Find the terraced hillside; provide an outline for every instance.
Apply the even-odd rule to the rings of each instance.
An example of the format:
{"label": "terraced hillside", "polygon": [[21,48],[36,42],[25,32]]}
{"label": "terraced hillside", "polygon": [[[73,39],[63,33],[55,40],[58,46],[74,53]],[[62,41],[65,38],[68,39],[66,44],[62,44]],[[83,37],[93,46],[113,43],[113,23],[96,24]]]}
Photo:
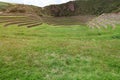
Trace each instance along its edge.
{"label": "terraced hillside", "polygon": [[114,28],[116,27],[116,25],[120,24],[120,12],[118,13],[111,13],[103,14],[93,19],[87,23],[89,27],[95,28],[93,27],[102,28],[100,27],[108,28],[106,27],[110,26]]}
{"label": "terraced hillside", "polygon": [[38,15],[37,17],[35,16],[0,16],[0,23],[2,23],[4,27],[6,27],[12,25],[22,26],[31,27],[37,26],[42,24],[43,23],[40,17],[38,19]]}
{"label": "terraced hillside", "polygon": [[[117,1],[111,0],[99,0],[93,1],[95,0],[84,0],[86,1],[81,0],[77,0],[75,1],[70,1],[70,2],[58,5],[53,5],[47,6],[43,8],[38,7],[30,5],[15,4],[1,3],[0,4],[1,7],[0,8],[1,10],[0,15],[9,16],[33,16],[34,18],[38,18],[35,20],[34,19],[32,23],[31,24],[31,20],[28,24],[38,25],[37,20],[38,19],[38,23],[40,19],[43,23],[45,23],[55,25],[77,25],[84,24],[88,23],[89,27],[92,23],[92,27],[95,26],[95,27],[99,25],[98,23],[100,23],[99,19],[101,16],[101,14],[108,13],[115,14],[119,13],[120,7],[120,0],[115,0]],[[108,20],[107,20],[108,18],[104,16],[106,18],[102,18],[102,23],[106,22],[106,24],[110,24],[111,26],[111,21]],[[16,24],[19,22],[15,22],[11,20],[11,23],[6,23],[5,27],[6,26],[8,26],[10,24]],[[100,25],[101,26],[105,25],[103,26],[105,27],[106,25],[104,24]],[[25,23],[22,25],[27,25],[27,23]],[[99,21],[95,22],[97,18],[98,20]],[[37,21],[35,23],[37,24],[34,24],[34,21]],[[105,19],[107,21],[103,21],[103,20]],[[21,24],[17,26],[21,26],[22,24]],[[105,4],[103,7],[102,4]],[[70,17],[65,17],[65,16],[69,16]],[[0,22],[4,22],[4,18],[3,20],[3,21]],[[118,24],[117,22],[115,25]],[[114,21],[112,21],[112,22],[116,22]],[[95,24],[93,23],[94,21],[95,23]],[[113,23],[112,26],[114,26]],[[9,4],[9,8],[8,6]],[[0,19],[2,20],[2,18]],[[94,4],[96,5],[93,5]],[[93,19],[94,18],[96,19]]]}

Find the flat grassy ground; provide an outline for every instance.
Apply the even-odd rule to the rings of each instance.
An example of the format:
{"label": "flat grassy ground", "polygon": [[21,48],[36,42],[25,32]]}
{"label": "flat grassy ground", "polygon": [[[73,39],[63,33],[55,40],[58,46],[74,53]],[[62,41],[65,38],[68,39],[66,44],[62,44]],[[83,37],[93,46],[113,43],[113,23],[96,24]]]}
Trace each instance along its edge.
{"label": "flat grassy ground", "polygon": [[112,28],[106,29],[89,29],[88,27],[84,26],[75,25],[71,26],[56,26],[48,25],[44,24],[40,26],[31,28],[11,26],[7,27],[3,27],[1,23],[0,28],[0,80],[120,80],[120,26],[119,26],[114,30],[110,29]]}

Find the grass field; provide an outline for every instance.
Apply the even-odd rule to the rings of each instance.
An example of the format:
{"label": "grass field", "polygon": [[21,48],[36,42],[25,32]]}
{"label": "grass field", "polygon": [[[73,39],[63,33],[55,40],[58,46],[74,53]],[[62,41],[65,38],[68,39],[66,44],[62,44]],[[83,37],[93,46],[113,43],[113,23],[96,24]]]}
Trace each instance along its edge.
{"label": "grass field", "polygon": [[84,26],[77,25],[69,26],[54,26],[45,24],[35,27],[30,28],[22,27],[17,27],[13,25],[7,27],[3,27],[1,23],[0,28],[0,80],[120,80],[120,26],[116,27],[116,29],[112,30],[111,28],[105,29],[89,29],[88,27]]}

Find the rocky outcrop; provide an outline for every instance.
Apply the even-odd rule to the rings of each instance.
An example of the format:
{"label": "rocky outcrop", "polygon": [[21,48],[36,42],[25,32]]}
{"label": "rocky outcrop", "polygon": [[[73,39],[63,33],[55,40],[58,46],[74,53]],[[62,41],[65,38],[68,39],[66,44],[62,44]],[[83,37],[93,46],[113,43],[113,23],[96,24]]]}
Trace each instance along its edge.
{"label": "rocky outcrop", "polygon": [[71,1],[72,2],[69,2],[64,4],[58,5],[53,5],[47,6],[43,9],[46,11],[49,11],[52,16],[70,16],[74,14],[75,10],[75,3]]}

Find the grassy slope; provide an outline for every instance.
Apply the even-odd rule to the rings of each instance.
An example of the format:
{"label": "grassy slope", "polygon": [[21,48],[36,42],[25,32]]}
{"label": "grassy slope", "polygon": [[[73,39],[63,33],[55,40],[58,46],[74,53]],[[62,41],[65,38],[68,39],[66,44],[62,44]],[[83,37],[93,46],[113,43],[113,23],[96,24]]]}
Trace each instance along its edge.
{"label": "grassy slope", "polygon": [[37,27],[29,28],[12,26],[7,28],[0,25],[0,79],[3,80],[119,80],[120,78],[120,31],[120,26],[115,29],[116,30],[107,29],[103,29],[99,30],[95,29],[89,29],[88,27],[82,26],[52,26],[43,24],[43,25]]}
{"label": "grassy slope", "polygon": [[8,9],[8,5],[9,6],[11,5],[8,3],[0,2],[0,11],[4,11],[7,7]]}

